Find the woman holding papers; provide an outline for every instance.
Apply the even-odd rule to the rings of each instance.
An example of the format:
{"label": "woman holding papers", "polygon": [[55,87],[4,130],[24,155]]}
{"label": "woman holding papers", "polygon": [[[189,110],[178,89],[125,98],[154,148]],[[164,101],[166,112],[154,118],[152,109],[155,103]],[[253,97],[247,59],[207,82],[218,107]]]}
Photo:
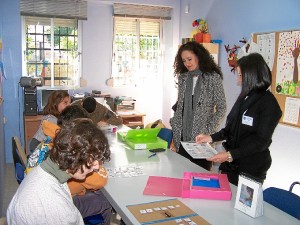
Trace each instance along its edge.
{"label": "woman holding papers", "polygon": [[269,147],[272,141],[271,138],[282,114],[280,107],[274,96],[268,89],[271,84],[271,71],[261,55],[257,53],[253,53],[240,59],[237,62],[238,79],[242,87],[241,92],[233,107],[228,115],[225,127],[218,132],[210,135],[199,134],[196,138],[196,143],[223,141],[223,145],[226,151],[222,152],[206,160],[214,162],[221,163],[219,168],[221,172],[227,174],[230,182],[236,185],[238,184],[238,177],[240,173],[245,173],[250,175],[262,182],[265,180],[267,172],[271,165],[272,159],[269,151]]}
{"label": "woman holding papers", "polygon": [[207,134],[215,132],[218,128],[226,112],[226,102],[222,80],[223,76],[221,71],[212,58],[209,52],[200,44],[196,42],[188,42],[180,47],[176,56],[174,63],[175,75],[178,79],[178,95],[176,111],[174,113],[174,117],[169,121],[172,127],[174,144],[177,152],[205,169],[210,170],[212,165],[212,163],[203,159],[193,159],[185,150],[181,145],[181,141],[194,141],[197,134],[202,133],[206,133]]}

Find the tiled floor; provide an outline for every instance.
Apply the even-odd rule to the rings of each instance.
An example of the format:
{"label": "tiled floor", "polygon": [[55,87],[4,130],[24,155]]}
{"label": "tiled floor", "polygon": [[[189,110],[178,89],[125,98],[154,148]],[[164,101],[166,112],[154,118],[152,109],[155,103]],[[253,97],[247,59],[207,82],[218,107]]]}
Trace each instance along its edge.
{"label": "tiled floor", "polygon": [[[6,210],[11,200],[19,185],[18,184],[14,175],[14,168],[13,164],[7,164],[6,166],[5,181],[5,185],[3,207],[4,205],[2,214],[4,215],[6,214]],[[118,214],[113,214],[111,225],[116,225],[120,224],[120,218]],[[5,225],[5,218],[0,218],[0,225]]]}

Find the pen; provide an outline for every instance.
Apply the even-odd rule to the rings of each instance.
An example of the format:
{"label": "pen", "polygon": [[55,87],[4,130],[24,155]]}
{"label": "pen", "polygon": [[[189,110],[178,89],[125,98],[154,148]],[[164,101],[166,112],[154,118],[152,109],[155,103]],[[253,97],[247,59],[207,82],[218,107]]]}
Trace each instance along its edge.
{"label": "pen", "polygon": [[147,157],[150,158],[154,156],[158,154],[154,153],[149,156]]}

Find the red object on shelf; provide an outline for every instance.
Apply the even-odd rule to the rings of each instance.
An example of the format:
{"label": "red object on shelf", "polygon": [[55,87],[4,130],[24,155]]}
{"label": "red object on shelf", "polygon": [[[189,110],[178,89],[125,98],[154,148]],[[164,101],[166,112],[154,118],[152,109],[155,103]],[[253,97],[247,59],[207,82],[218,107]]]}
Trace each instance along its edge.
{"label": "red object on shelf", "polygon": [[211,41],[211,34],[209,33],[203,33],[203,43],[210,43]]}
{"label": "red object on shelf", "polygon": [[195,34],[194,37],[195,41],[199,43],[203,43],[203,33],[200,32],[200,33]]}

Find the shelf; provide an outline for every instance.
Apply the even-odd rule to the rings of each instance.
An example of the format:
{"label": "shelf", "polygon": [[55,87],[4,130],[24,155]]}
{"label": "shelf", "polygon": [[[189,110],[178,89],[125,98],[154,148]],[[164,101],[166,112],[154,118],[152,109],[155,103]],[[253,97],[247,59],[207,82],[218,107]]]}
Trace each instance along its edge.
{"label": "shelf", "polygon": [[144,118],[145,114],[140,113],[136,111],[117,111],[117,113],[123,120],[123,124],[129,127],[134,128],[139,126],[139,127],[143,128],[144,126]]}

